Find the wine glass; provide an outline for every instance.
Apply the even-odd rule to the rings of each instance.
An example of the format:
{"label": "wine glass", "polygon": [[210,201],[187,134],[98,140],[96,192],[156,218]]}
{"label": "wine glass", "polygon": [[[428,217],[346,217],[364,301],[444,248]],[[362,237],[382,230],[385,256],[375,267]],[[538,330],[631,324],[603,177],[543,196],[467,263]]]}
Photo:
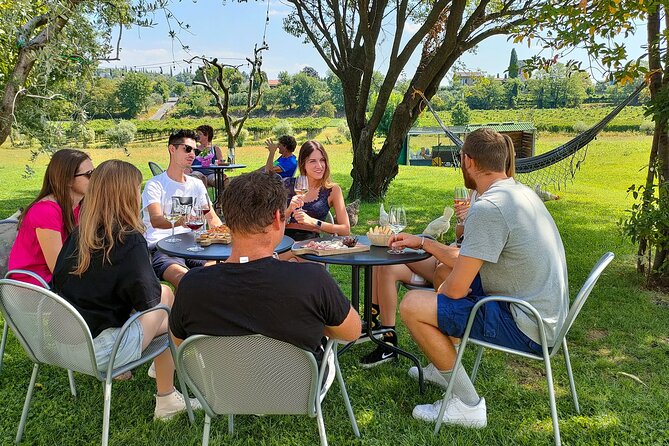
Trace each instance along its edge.
{"label": "wine glass", "polygon": [[204,224],[204,230],[206,230],[208,225],[207,219],[206,218],[206,214],[210,212],[211,208],[211,205],[207,196],[207,201],[204,203],[199,204],[195,206],[195,210],[201,212],[203,218]]}
{"label": "wine glass", "polygon": [[[469,191],[466,187],[462,186],[457,186],[454,190],[454,203],[457,207],[457,205],[464,205],[468,207],[469,203]],[[463,221],[462,218],[457,217],[457,223],[462,225]]]}
{"label": "wine glass", "polygon": [[[392,232],[396,235],[406,228],[407,224],[407,221],[405,209],[401,206],[392,206],[389,215],[389,225]],[[387,251],[392,254],[400,254],[404,251],[401,249],[397,249],[393,248]]]}
{"label": "wine glass", "polygon": [[294,189],[296,195],[300,196],[302,199],[308,192],[309,186],[308,181],[308,177],[303,175],[296,177],[296,179]]}
{"label": "wine glass", "polygon": [[201,209],[195,208],[194,213],[187,215],[186,225],[193,231],[194,235],[194,241],[193,246],[187,248],[187,250],[193,252],[197,252],[205,249],[197,244],[197,239],[199,234],[198,230],[204,225],[204,217]]}
{"label": "wine glass", "polygon": [[172,228],[172,232],[170,238],[165,239],[164,241],[170,243],[176,243],[182,240],[175,237],[174,229],[176,221],[178,221],[181,217],[181,213],[179,212],[179,208],[177,204],[177,200],[173,199],[177,197],[163,197],[161,204],[163,215],[165,219],[171,223]]}

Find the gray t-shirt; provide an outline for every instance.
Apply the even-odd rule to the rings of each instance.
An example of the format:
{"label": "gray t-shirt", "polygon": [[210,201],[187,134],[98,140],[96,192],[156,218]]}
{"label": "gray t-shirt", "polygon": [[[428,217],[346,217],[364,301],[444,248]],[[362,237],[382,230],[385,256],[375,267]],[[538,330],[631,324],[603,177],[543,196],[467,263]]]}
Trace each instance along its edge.
{"label": "gray t-shirt", "polygon": [[[496,182],[472,204],[465,222],[464,235],[460,255],[476,258],[484,261],[480,271],[483,288],[487,295],[509,296],[519,298],[533,305],[542,317],[549,346],[553,345],[557,334],[565,319],[569,304],[567,270],[564,249],[559,233],[553,219],[535,192],[511,178]],[[511,305],[511,311],[518,328],[535,342],[540,343],[538,328],[529,311],[518,305]]]}

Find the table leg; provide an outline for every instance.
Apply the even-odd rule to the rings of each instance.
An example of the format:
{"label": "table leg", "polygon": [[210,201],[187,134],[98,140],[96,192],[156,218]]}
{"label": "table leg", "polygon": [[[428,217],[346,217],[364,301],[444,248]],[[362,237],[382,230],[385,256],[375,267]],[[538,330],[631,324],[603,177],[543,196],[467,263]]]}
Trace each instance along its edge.
{"label": "table leg", "polygon": [[375,334],[385,333],[385,330],[372,330],[371,317],[372,293],[373,275],[372,266],[365,265],[364,268],[364,303],[365,307],[364,312],[364,320],[367,322],[366,327],[366,334],[371,340],[373,342],[410,359],[417,367],[418,371],[419,390],[421,394],[424,392],[424,382],[422,366],[418,358],[402,349],[386,343],[376,338]]}
{"label": "table leg", "polygon": [[224,169],[214,169],[215,179],[215,203],[214,207],[217,214],[220,217],[222,213],[222,200],[224,189]]}

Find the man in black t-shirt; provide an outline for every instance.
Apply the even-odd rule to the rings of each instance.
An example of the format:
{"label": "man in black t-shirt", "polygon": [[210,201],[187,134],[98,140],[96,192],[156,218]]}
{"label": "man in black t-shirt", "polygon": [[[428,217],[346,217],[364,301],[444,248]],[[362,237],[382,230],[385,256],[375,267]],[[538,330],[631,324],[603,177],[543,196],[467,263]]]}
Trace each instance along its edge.
{"label": "man in black t-shirt", "polygon": [[347,341],[357,340],[361,330],[360,318],[329,274],[319,264],[287,262],[273,258],[273,250],[283,237],[285,225],[286,190],[278,176],[255,172],[234,178],[223,195],[223,211],[233,239],[230,257],[226,262],[207,267],[190,269],[180,283],[170,317],[170,328],[177,343],[191,335],[202,334],[225,336],[234,335],[260,334],[287,342],[313,352],[320,360],[321,342],[323,335]]}

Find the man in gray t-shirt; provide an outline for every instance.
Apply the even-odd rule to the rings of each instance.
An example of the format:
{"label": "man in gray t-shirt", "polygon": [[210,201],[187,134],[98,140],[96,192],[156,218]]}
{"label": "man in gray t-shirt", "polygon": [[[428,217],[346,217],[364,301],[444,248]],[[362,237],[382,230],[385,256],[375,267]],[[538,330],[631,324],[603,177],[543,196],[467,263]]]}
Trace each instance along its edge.
{"label": "man in gray t-shirt", "polygon": [[[393,239],[393,247],[423,248],[452,270],[436,293],[416,290],[407,293],[400,307],[401,316],[413,337],[432,363],[425,368],[426,379],[445,388],[450,380],[454,380],[453,394],[447,403],[443,422],[471,427],[484,427],[487,422],[485,400],[479,397],[464,369],[452,370],[455,362],[457,339],[462,337],[472,308],[478,301],[489,295],[511,296],[524,300],[536,308],[542,318],[548,344],[552,345],[565,319],[569,301],[565,255],[559,233],[552,218],[541,201],[533,191],[506,175],[507,167],[515,162],[513,144],[508,136],[483,128],[469,134],[461,151],[461,165],[466,188],[477,190],[477,198],[471,205],[465,221],[463,243],[460,249],[408,234],[400,234]],[[498,302],[489,302],[478,312],[470,334],[473,338],[536,354],[542,354],[538,326],[524,307]],[[442,400],[432,404],[415,406],[412,416],[427,421],[436,421]],[[417,376],[417,370],[409,370],[410,375]]]}

